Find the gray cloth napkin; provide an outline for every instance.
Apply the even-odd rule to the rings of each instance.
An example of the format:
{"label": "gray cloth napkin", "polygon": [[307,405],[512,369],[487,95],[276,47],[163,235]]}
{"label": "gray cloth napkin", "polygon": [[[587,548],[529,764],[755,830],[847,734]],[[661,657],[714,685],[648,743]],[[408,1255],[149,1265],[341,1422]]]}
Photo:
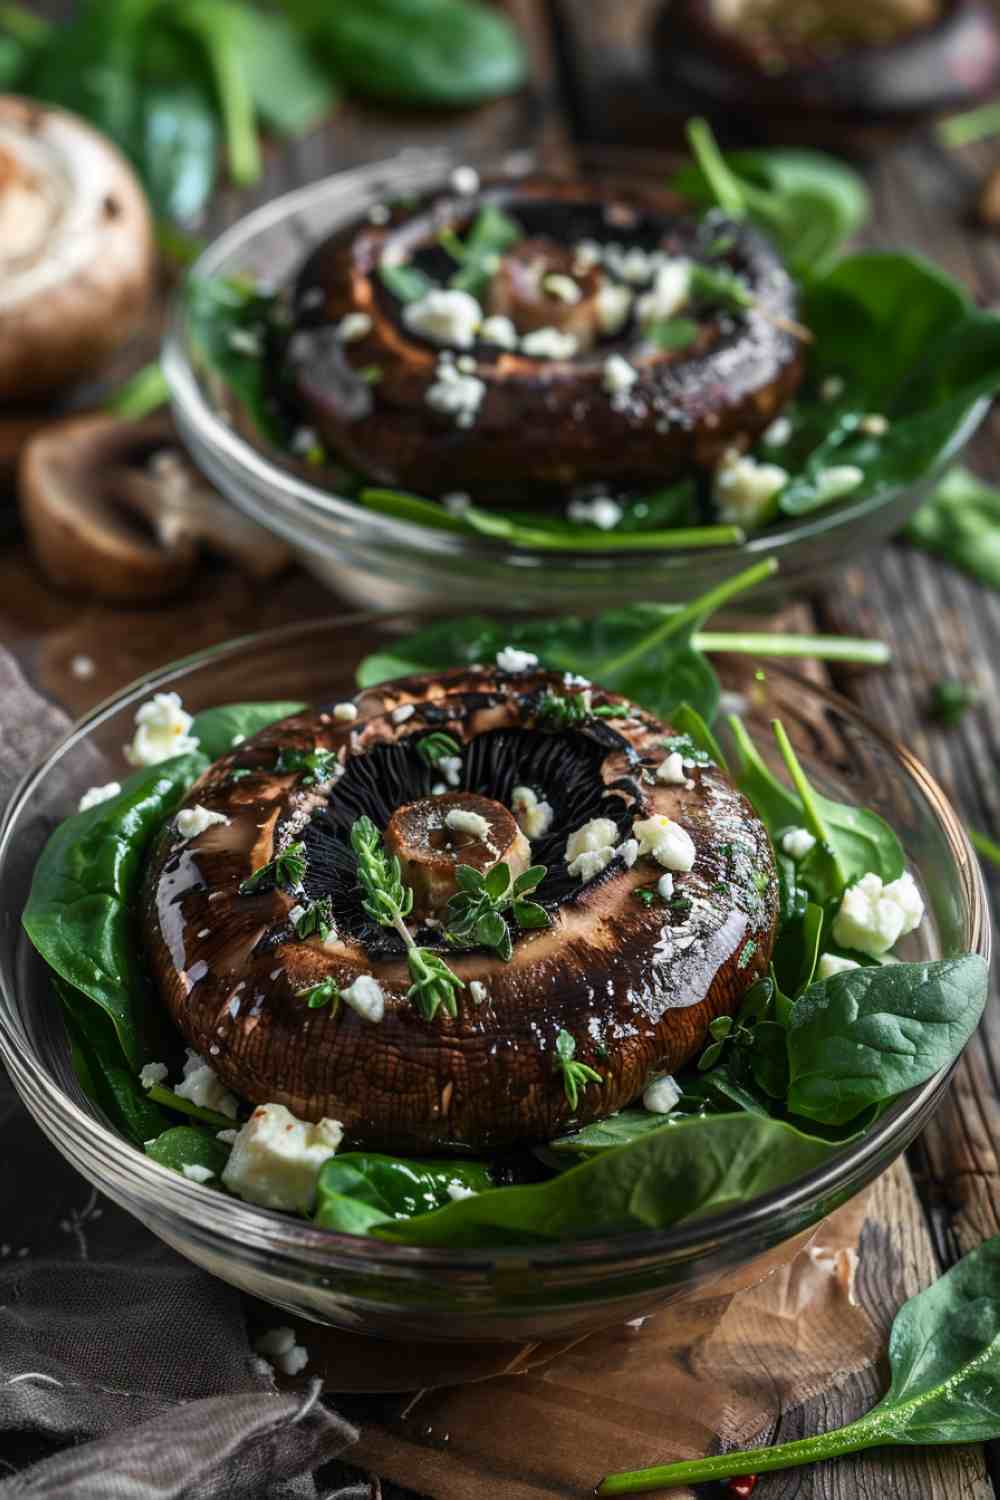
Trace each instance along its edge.
{"label": "gray cloth napkin", "polygon": [[[180,1258],[78,1176],[37,1129],[0,1068],[0,1484],[0,1500],[294,1500],[313,1500],[315,1471],[357,1440],[356,1429],[320,1404],[318,1381],[293,1394],[281,1393],[250,1348],[239,1293]],[[67,728],[68,719],[32,691],[9,655],[0,651],[0,806],[6,802],[25,769]],[[342,1500],[369,1493],[368,1484],[334,1491]]]}

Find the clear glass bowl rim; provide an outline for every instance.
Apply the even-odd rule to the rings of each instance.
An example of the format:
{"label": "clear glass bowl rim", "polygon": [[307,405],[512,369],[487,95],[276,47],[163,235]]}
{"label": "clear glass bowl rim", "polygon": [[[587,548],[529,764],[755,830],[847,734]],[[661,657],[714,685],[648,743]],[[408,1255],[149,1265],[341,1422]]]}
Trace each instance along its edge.
{"label": "clear glass bowl rim", "polygon": [[[27,1039],[9,1018],[17,1012],[10,961],[21,935],[17,930],[8,951],[0,953],[0,1059],[44,1096],[46,1102],[118,1179],[125,1165],[158,1205],[157,1215],[196,1219],[202,1232],[237,1239],[245,1248],[321,1266],[335,1261],[402,1272],[482,1270],[485,1265],[522,1264],[593,1266],[605,1261],[620,1266],[652,1256],[658,1259],[683,1258],[703,1245],[752,1234],[780,1209],[783,1218],[808,1209],[813,1200],[834,1198],[839,1187],[858,1177],[897,1135],[907,1137],[912,1122],[945,1086],[959,1059],[895,1102],[864,1136],[817,1169],[745,1204],[669,1228],[549,1246],[453,1250],[408,1247],[322,1229],[284,1215],[211,1194],[138,1152],[64,1093],[25,1045]],[[299,622],[238,637],[174,661],[137,679],[90,711],[19,781],[0,822],[0,870],[23,807],[63,754],[85,739],[93,728],[149,693],[169,689],[177,674],[258,647],[279,645],[326,631],[402,619],[412,622],[412,615],[366,612]],[[963,890],[969,950],[989,961],[991,941],[988,903],[979,863],[961,822],[939,784],[909,749],[887,736],[846,699],[769,660],[767,672],[787,678],[869,734],[919,788],[947,840]]]}
{"label": "clear glass bowl rim", "polygon": [[[747,564],[848,526],[888,507],[915,485],[905,484],[879,496],[850,500],[749,536],[742,544],[673,552],[532,549],[481,536],[426,527],[369,510],[282,468],[220,418],[206,399],[186,351],[183,283],[171,300],[160,359],[178,424],[186,439],[204,447],[231,470],[234,479],[268,489],[275,504],[291,514],[296,504],[345,524],[364,543],[401,546],[408,554],[489,562],[507,561],[515,567],[534,568],[551,564],[585,573],[607,567],[642,570],[654,563],[663,570],[686,567],[694,557],[706,563],[747,559]],[[228,257],[261,233],[317,207],[331,191],[356,185],[360,192],[419,160],[434,175],[419,187],[430,186],[459,160],[447,150],[411,150],[327,177],[274,198],[235,222],[204,250],[188,271],[191,277],[215,276]],[[985,398],[974,405],[933,473],[940,473],[966,445],[984,419],[991,403]],[[276,516],[274,528],[289,536],[301,514],[282,525]],[[372,190],[370,202],[380,196]]]}

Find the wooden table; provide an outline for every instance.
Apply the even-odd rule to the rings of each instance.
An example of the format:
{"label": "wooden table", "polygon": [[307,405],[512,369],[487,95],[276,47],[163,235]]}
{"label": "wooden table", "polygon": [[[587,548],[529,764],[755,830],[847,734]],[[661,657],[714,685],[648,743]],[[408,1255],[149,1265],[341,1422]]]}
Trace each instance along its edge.
{"label": "wooden table", "polygon": [[[579,146],[626,145],[649,153],[671,143],[677,124],[664,119],[664,101],[648,78],[641,45],[651,0],[508,0],[530,41],[536,82],[525,95],[461,116],[396,116],[349,104],[325,128],[267,159],[264,178],[253,194],[221,193],[206,230],[217,230],[258,201],[337,169],[383,156],[411,143],[447,143],[466,157],[529,149],[550,165],[568,164]],[[1000,628],[1000,599],[955,571],[895,544],[849,569],[795,609],[798,619],[819,629],[879,637],[893,645],[896,663],[891,670],[861,674],[847,667],[830,672],[835,685],[911,745],[942,781],[969,824],[994,834],[1000,830],[1000,704],[996,668]],[[235,634],[337,610],[337,602],[311,578],[294,572],[263,591],[223,568],[206,573],[186,598],[156,610],[114,610],[61,597],[38,574],[23,544],[14,540],[0,552],[0,639],[15,650],[33,681],[72,711],[81,712],[143,671]],[[900,1301],[983,1239],[1000,1232],[1000,1026],[995,1003],[963,1060],[949,1098],[881,1199],[883,1222],[875,1225],[860,1284],[862,1299],[877,1324],[886,1326]],[[868,169],[876,207],[867,242],[922,249],[989,303],[1000,298],[1000,237],[970,227],[969,208],[990,158],[990,147],[948,153],[926,136],[892,150]],[[962,1449],[890,1457],[871,1455],[761,1482],[760,1499],[875,1496],[889,1500],[979,1500],[1000,1494],[1000,1455]],[[874,1372],[778,1418],[764,1439],[779,1441],[853,1418],[873,1402],[882,1378]],[[925,714],[930,687],[941,676],[979,679],[983,703],[953,731],[932,726]],[[971,456],[982,472],[1000,476],[1000,419],[995,414]],[[72,666],[80,655],[92,659],[93,675],[81,676]],[[994,900],[1000,897],[1000,872],[989,872]]]}

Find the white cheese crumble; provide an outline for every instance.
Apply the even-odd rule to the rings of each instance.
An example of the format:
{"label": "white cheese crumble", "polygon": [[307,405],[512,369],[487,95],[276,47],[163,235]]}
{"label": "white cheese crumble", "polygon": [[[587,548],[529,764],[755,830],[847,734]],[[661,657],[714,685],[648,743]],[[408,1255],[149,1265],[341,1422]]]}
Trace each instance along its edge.
{"label": "white cheese crumble", "polygon": [[463,196],[471,196],[479,191],[480,179],[478,172],[472,167],[467,165],[462,165],[454,169],[450,176],[450,182],[453,190]]}
{"label": "white cheese crumble", "polygon": [[351,702],[343,702],[335,705],[333,709],[333,718],[342,722],[351,722],[357,719],[358,715],[358,710],[356,705]]}
{"label": "white cheese crumble", "polygon": [[886,436],[890,428],[889,419],[884,415],[877,413],[865,415],[859,424],[859,430],[866,435],[876,437]]}
{"label": "white cheese crumble", "polygon": [[578,341],[575,335],[565,333],[554,327],[544,327],[532,331],[522,337],[520,341],[521,352],[533,358],[553,360],[565,360],[574,356],[578,349]]}
{"label": "white cheese crumble", "polygon": [[576,281],[570,276],[561,273],[553,272],[544,276],[542,283],[543,290],[551,297],[568,305],[575,305],[582,299],[582,290]]}
{"label": "white cheese crumble", "polygon": [[598,496],[592,499],[579,499],[570,501],[567,507],[567,518],[575,522],[592,525],[601,530],[611,530],[619,524],[624,513],[623,507],[609,496]]}
{"label": "white cheese crumble", "polygon": [[80,680],[92,678],[96,672],[96,664],[92,658],[83,654],[78,654],[71,659],[70,668],[72,675]]}
{"label": "white cheese crumble", "polygon": [[370,206],[367,212],[367,217],[370,223],[374,225],[379,226],[386,224],[389,220],[391,216],[391,211],[387,204],[381,203],[375,203]]}
{"label": "white cheese crumble", "polygon": [[211,826],[227,825],[229,820],[225,815],[209,810],[199,803],[192,807],[181,809],[177,814],[175,822],[178,834],[183,841],[187,841],[198,836]]}
{"label": "white cheese crumble", "polygon": [[78,806],[78,811],[84,812],[118,795],[121,791],[121,785],[115,780],[103,786],[90,787],[81,797]]}
{"label": "white cheese crumble", "polygon": [[860,966],[856,961],[830,953],[824,953],[819,959],[816,971],[816,980],[825,980],[831,978],[840,973],[859,968]]}
{"label": "white cheese crumble", "polygon": [[398,725],[403,723],[410,719],[415,713],[415,705],[411,704],[404,704],[395,709],[391,715],[392,722]]}
{"label": "white cheese crumble", "polygon": [[778,416],[762,434],[762,440],[765,445],[776,448],[786,446],[793,434],[793,424],[787,416]]}
{"label": "white cheese crumble", "polygon": [[467,292],[461,290],[435,288],[418,300],[405,305],[402,316],[407,328],[434,343],[462,349],[471,348],[482,321],[482,310],[478,301]]}
{"label": "white cheese crumble", "polygon": [[888,952],[900,938],[916,930],[924,916],[924,903],[912,875],[907,871],[897,880],[885,885],[877,874],[869,873],[845,891],[832,928],[833,937],[838,946],[857,950],[873,957],[879,957]]}
{"label": "white cheese crumble", "polygon": [[618,244],[613,243],[606,246],[603,252],[603,259],[608,266],[621,280],[637,285],[648,284],[663,263],[663,252],[653,251],[648,253],[639,246],[624,247]]}
{"label": "white cheese crumble", "polygon": [[541,800],[533,789],[523,786],[513,788],[511,796],[511,809],[522,832],[531,841],[542,837],[550,830],[554,817],[553,808],[547,800]]}
{"label": "white cheese crumble", "polygon": [[518,336],[516,328],[512,320],[504,315],[491,315],[484,320],[480,329],[480,336],[482,341],[510,350],[516,349],[518,341]]}
{"label": "white cheese crumble", "polygon": [[727,523],[757,525],[770,518],[774,500],[789,481],[789,473],[779,466],[760,462],[731,448],[724,455],[715,473],[714,492],[721,519]]}
{"label": "white cheese crumble", "polygon": [[496,654],[496,663],[500,670],[510,673],[521,673],[530,670],[538,665],[538,657],[534,654],[508,645]]}
{"label": "white cheese crumble", "polygon": [[381,987],[372,975],[362,974],[357,977],[349,987],[342,989],[341,998],[364,1020],[374,1023],[383,1021],[385,1008],[385,997]]}
{"label": "white cheese crumble", "polygon": [[486,383],[474,375],[463,374],[452,364],[441,360],[437,366],[435,382],[428,388],[425,399],[427,404],[432,410],[454,417],[456,424],[461,427],[471,427],[487,390]]}
{"label": "white cheese crumble", "polygon": [[231,1146],[236,1141],[239,1131],[235,1128],[216,1131],[216,1139],[223,1143]]}
{"label": "white cheese crumble", "polygon": [[452,516],[460,516],[469,509],[472,503],[471,496],[468,492],[451,492],[441,496],[441,502],[445,510]]}
{"label": "white cheese crumble", "polygon": [[687,831],[676,822],[665,815],[656,815],[634,823],[632,833],[639,841],[641,854],[650,856],[665,869],[679,873],[690,871],[693,867],[696,855],[695,847]]}
{"label": "white cheese crumble", "polygon": [[781,847],[784,853],[796,861],[804,859],[816,845],[816,838],[806,828],[794,828],[785,832],[781,839]]}
{"label": "white cheese crumble", "polygon": [[479,814],[462,809],[456,808],[446,813],[445,822],[447,827],[456,832],[466,833],[479,840],[485,840],[488,836],[490,829],[490,825],[487,819]]}
{"label": "white cheese crumble", "polygon": [[161,1083],[167,1078],[169,1070],[166,1064],[155,1062],[144,1065],[139,1074],[140,1085],[145,1089],[149,1089]]}
{"label": "white cheese crumble", "polygon": [[319,1171],[335,1153],[343,1138],[343,1127],[333,1119],[323,1119],[316,1124],[299,1120],[284,1105],[272,1103],[258,1106],[238,1134],[222,1174],[223,1185],[246,1201],[267,1208],[309,1214],[313,1208]]}
{"label": "white cheese crumble", "polygon": [[182,1081],[176,1085],[174,1091],[178,1097],[183,1098],[200,1107],[212,1110],[233,1119],[237,1117],[238,1101],[224,1086],[208,1063],[192,1049],[187,1049],[187,1057],[184,1065]]}
{"label": "white cheese crumble", "polygon": [[477,1005],[483,1003],[487,997],[487,987],[482,981],[471,981],[469,985],[469,995],[472,1002]]}
{"label": "white cheese crumble", "polygon": [[671,1113],[676,1106],[681,1096],[681,1090],[673,1076],[665,1074],[649,1083],[643,1093],[642,1100],[644,1108],[650,1112],[665,1115]]}
{"label": "white cheese crumble", "polygon": [[602,262],[603,250],[598,242],[591,240],[582,240],[574,248],[574,272],[580,276]]}
{"label": "white cheese crumble", "polygon": [[446,1190],[449,1198],[453,1201],[458,1202],[478,1195],[476,1190],[469,1187],[457,1181],[447,1184]]}
{"label": "white cheese crumble", "polygon": [[863,482],[865,477],[863,470],[853,465],[840,465],[826,468],[820,471],[816,480],[817,497],[820,503],[826,503],[840,498],[856,490]]}
{"label": "white cheese crumble", "polygon": [[342,344],[348,345],[358,342],[366,337],[372,329],[372,318],[364,312],[353,312],[345,315],[336,326],[336,336]]}
{"label": "white cheese crumble", "polygon": [[821,399],[827,402],[837,401],[843,394],[846,387],[844,379],[838,375],[833,375],[824,379],[820,387],[820,393]]}
{"label": "white cheese crumble", "polygon": [[627,869],[632,868],[639,856],[639,845],[637,839],[631,838],[624,841],[615,852],[622,860]]}
{"label": "white cheese crumble", "polygon": [[256,1352],[283,1373],[290,1376],[298,1374],[309,1363],[309,1356],[305,1347],[297,1343],[292,1328],[280,1327],[268,1331],[257,1339],[254,1346]]}
{"label": "white cheese crumble", "polygon": [[131,765],[139,767],[155,765],[173,757],[197,751],[199,740],[188,733],[194,720],[183,708],[180,696],[175,691],[157,694],[137,710],[135,717],[136,729],[132,741],[124,747],[125,760]]}
{"label": "white cheese crumble", "polygon": [[690,297],[692,267],[689,259],[675,258],[666,261],[657,271],[653,289],[639,299],[636,309],[640,325],[644,328],[652,323],[669,320],[688,304]]}
{"label": "white cheese crumble", "polygon": [[639,373],[621,354],[612,354],[605,360],[602,373],[602,381],[605,391],[611,395],[621,395],[627,393],[639,378]]}
{"label": "white cheese crumble", "polygon": [[615,824],[611,819],[600,818],[589,821],[571,834],[565,846],[564,856],[570,875],[583,881],[588,881],[594,878],[609,865],[616,855],[615,842],[619,834]]}
{"label": "white cheese crumble", "polygon": [[656,777],[659,782],[670,785],[684,785],[687,779],[682,756],[679,752],[671,752],[657,768]]}
{"label": "white cheese crumble", "polygon": [[448,787],[458,787],[461,781],[462,767],[462,760],[460,756],[443,756],[438,762],[438,770],[442,772]]}
{"label": "white cheese crumble", "polygon": [[597,849],[581,851],[575,858],[568,862],[568,873],[582,882],[586,882],[595,878],[613,861],[616,852],[614,846],[606,845]]}
{"label": "white cheese crumble", "polygon": [[633,294],[629,288],[610,281],[605,281],[598,290],[595,300],[595,308],[597,323],[602,334],[612,336],[620,332],[628,317],[632,306]]}
{"label": "white cheese crumble", "polygon": [[194,1163],[182,1165],[182,1173],[187,1179],[196,1183],[203,1184],[214,1178],[215,1172],[207,1167]]}
{"label": "white cheese crumble", "polygon": [[668,901],[673,897],[674,889],[673,875],[670,873],[666,873],[657,881],[657,892],[664,901]]}

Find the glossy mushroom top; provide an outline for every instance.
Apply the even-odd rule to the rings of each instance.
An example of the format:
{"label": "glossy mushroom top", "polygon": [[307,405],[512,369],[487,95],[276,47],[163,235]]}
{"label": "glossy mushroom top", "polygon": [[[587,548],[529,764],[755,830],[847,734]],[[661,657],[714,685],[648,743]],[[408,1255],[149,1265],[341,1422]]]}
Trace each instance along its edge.
{"label": "glossy mushroom top", "polygon": [[[339,1118],[354,1141],[393,1150],[484,1149],[552,1138],[571,1126],[608,1115],[636,1098],[653,1076],[676,1069],[702,1045],[711,1019],[737,1007],[744,992],[768,967],[776,918],[776,878],[766,833],[748,804],[715,766],[660,722],[612,694],[530,667],[521,672],[474,668],[381,684],[348,706],[327,704],[271,726],[218,761],[193,788],[181,813],[164,831],[147,867],[143,925],[157,983],[181,1031],[231,1088],[252,1103],[283,1102],[300,1118]],[[395,913],[372,902],[361,866],[383,856],[398,859]],[[562,1033],[599,1080],[568,1091],[556,1046]],[[448,996],[419,981],[439,963],[456,981]]]}
{"label": "glossy mushroom top", "polygon": [[753,229],[712,214],[695,220],[673,198],[580,181],[534,179],[435,194],[414,204],[385,206],[331,236],[308,256],[295,282],[284,370],[294,406],[335,455],[374,481],[439,493],[467,487],[484,497],[566,490],[589,483],[642,484],[713,462],[737,440],[755,438],[793,394],[802,376],[800,343],[794,332],[796,289],[773,248]]}

